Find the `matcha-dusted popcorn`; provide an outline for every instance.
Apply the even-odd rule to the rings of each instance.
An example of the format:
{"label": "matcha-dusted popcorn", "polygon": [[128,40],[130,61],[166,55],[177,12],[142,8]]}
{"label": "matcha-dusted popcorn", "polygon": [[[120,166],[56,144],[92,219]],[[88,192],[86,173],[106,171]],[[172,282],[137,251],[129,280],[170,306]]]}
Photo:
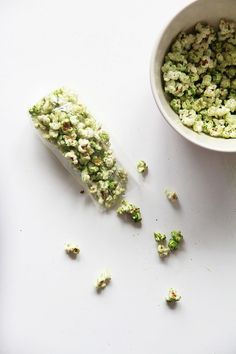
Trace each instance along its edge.
{"label": "matcha-dusted popcorn", "polygon": [[174,251],[178,249],[179,245],[179,243],[175,241],[175,240],[171,238],[168,243],[168,247],[169,247],[171,251]]}
{"label": "matcha-dusted popcorn", "polygon": [[178,231],[174,230],[171,233],[171,237],[168,243],[168,247],[169,247],[171,251],[174,251],[178,249],[183,240],[183,236],[181,232],[182,231]]}
{"label": "matcha-dusted popcorn", "polygon": [[181,32],[172,44],[171,49],[166,55],[162,68],[164,87],[165,92],[170,96],[170,105],[174,111],[178,114],[180,119],[183,124],[198,133],[204,133],[214,137],[229,138],[236,138],[236,27],[234,22],[221,19],[217,30],[206,24],[198,23],[192,33]]}
{"label": "matcha-dusted popcorn", "polygon": [[179,231],[173,230],[171,233],[171,238],[177,242],[178,243],[182,242],[183,240],[183,236],[181,232],[182,231],[177,230]]}
{"label": "matcha-dusted popcorn", "polygon": [[154,238],[157,243],[161,243],[165,241],[166,241],[166,235],[162,233],[158,232],[154,232]]}
{"label": "matcha-dusted popcorn", "polygon": [[122,169],[118,165],[111,149],[108,133],[102,130],[100,125],[79,101],[77,95],[66,89],[60,88],[42,99],[29,110],[35,126],[40,132],[42,137],[52,146],[58,150],[61,156],[68,160],[74,171],[78,172],[83,183],[97,202],[106,208],[109,208],[116,204],[124,193],[126,188],[127,176],[126,172]]}
{"label": "matcha-dusted popcorn", "polygon": [[117,210],[117,214],[119,215],[123,215],[125,214],[129,215],[134,222],[141,222],[142,218],[140,208],[135,205],[130,203],[126,200],[122,200],[121,204]]}
{"label": "matcha-dusted popcorn", "polygon": [[178,231],[174,230],[171,232],[171,236],[169,240],[167,241],[166,235],[159,232],[154,232],[154,238],[158,245],[157,246],[157,251],[160,257],[166,257],[172,252],[178,249],[183,240],[183,236],[181,232],[182,231]]}

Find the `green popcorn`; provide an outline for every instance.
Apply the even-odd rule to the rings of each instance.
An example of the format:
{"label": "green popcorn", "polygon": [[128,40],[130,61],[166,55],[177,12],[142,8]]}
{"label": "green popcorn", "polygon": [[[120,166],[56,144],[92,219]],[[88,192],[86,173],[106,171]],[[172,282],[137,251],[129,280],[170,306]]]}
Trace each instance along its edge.
{"label": "green popcorn", "polygon": [[179,245],[180,244],[173,239],[170,239],[168,243],[168,247],[169,247],[171,251],[174,251],[178,249]]}
{"label": "green popcorn", "polygon": [[202,81],[202,85],[203,87],[208,86],[211,84],[212,79],[211,75],[207,74],[208,75],[204,75]]}
{"label": "green popcorn", "polygon": [[175,230],[171,232],[171,237],[166,246],[166,235],[158,232],[154,232],[154,236],[155,240],[158,244],[158,245],[157,249],[159,254],[161,257],[165,257],[169,255],[169,253],[178,249],[180,244],[183,240],[183,236],[181,232],[182,231],[177,231]]}
{"label": "green popcorn", "polygon": [[182,108],[181,101],[180,99],[172,99],[170,103],[171,106],[174,111],[178,113],[181,108]]}
{"label": "green popcorn", "polygon": [[231,89],[236,90],[236,79],[233,79],[231,82]]}
{"label": "green popcorn", "polygon": [[212,81],[216,84],[220,84],[220,83],[222,79],[222,73],[217,71],[213,74]]}
{"label": "green popcorn", "polygon": [[156,242],[159,243],[166,241],[166,235],[159,232],[154,232],[154,237]]}
{"label": "green popcorn", "polygon": [[168,243],[168,247],[169,247],[171,251],[174,251],[178,249],[180,244],[183,240],[183,236],[181,232],[182,231],[177,231],[175,230],[171,232],[171,237]]}
{"label": "green popcorn", "polygon": [[142,218],[140,208],[139,208],[133,204],[132,204],[125,200],[122,200],[120,207],[117,209],[117,213],[118,215],[122,215],[126,214],[130,216],[131,218],[135,223],[140,222],[141,222]]}
{"label": "green popcorn", "polygon": [[182,231],[175,231],[175,230],[171,232],[171,235],[172,239],[178,243],[182,242],[183,240],[183,236],[181,232]]}
{"label": "green popcorn", "polygon": [[231,79],[235,77],[236,77],[236,67],[234,66],[232,66],[228,68],[226,73],[229,78]]}
{"label": "green popcorn", "polygon": [[230,80],[228,77],[224,76],[223,76],[221,81],[220,86],[221,87],[224,89],[226,89],[230,88],[231,85]]}
{"label": "green popcorn", "polygon": [[131,217],[134,222],[141,222],[142,218],[141,213],[139,208],[135,208],[137,209],[133,212],[132,211]]}

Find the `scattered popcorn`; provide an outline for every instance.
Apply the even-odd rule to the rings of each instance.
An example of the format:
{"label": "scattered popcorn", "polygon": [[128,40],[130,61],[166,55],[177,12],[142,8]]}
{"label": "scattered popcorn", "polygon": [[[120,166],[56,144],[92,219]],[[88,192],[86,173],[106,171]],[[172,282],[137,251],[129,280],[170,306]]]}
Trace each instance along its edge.
{"label": "scattered popcorn", "polygon": [[157,243],[158,243],[157,250],[160,257],[165,257],[169,255],[170,253],[171,252],[176,250],[180,247],[179,246],[183,240],[183,236],[181,232],[182,231],[177,231],[175,230],[171,232],[171,237],[167,243],[166,236],[167,235],[158,232],[154,232],[154,238]]}

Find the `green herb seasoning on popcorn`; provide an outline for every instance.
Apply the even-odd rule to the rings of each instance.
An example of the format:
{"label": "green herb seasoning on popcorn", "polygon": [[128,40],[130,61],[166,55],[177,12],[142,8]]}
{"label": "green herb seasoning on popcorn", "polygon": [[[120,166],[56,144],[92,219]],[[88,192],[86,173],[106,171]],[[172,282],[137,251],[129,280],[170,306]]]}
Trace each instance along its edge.
{"label": "green herb seasoning on popcorn", "polygon": [[165,241],[166,241],[166,235],[159,232],[154,232],[154,238],[157,243],[161,243]]}
{"label": "green herb seasoning on popcorn", "polygon": [[175,240],[171,238],[168,243],[168,247],[169,247],[171,251],[174,251],[178,249],[179,245],[179,243],[175,241]]}
{"label": "green herb seasoning on popcorn", "polygon": [[171,232],[171,238],[170,238],[167,243],[166,235],[159,232],[154,232],[154,238],[158,245],[157,247],[157,251],[160,257],[166,257],[172,252],[178,249],[180,245],[183,240],[183,236],[181,232],[182,231],[177,231],[175,230]]}
{"label": "green herb seasoning on popcorn", "polygon": [[134,222],[141,222],[142,218],[140,208],[139,208],[133,204],[132,204],[125,200],[122,200],[121,204],[117,210],[117,214],[119,215],[123,215],[125,214],[129,215]]}
{"label": "green herb seasoning on popcorn", "polygon": [[170,52],[166,54],[164,63],[162,69],[165,92],[170,95],[170,105],[174,111],[178,114],[180,119],[183,124],[198,133],[204,133],[214,137],[229,138],[236,138],[236,28],[235,23],[221,19],[217,30],[206,24],[198,23],[192,33],[181,32],[172,44]]}
{"label": "green herb seasoning on popcorn", "polygon": [[171,232],[171,237],[168,243],[168,247],[169,247],[171,251],[174,251],[178,249],[180,244],[183,240],[183,236],[181,232],[182,231],[175,231],[175,230]]}
{"label": "green herb seasoning on popcorn", "polygon": [[116,204],[125,192],[127,179],[127,175],[125,171],[119,167],[114,156],[110,146],[109,136],[101,127],[82,104],[79,101],[77,96],[72,92],[63,88],[56,90],[41,100],[29,110],[35,126],[40,132],[44,140],[48,142],[50,147],[54,147],[59,152],[60,156],[65,158],[69,163],[72,169],[78,173],[83,183],[87,188],[90,193],[98,203],[106,208],[110,208]]}
{"label": "green herb seasoning on popcorn", "polygon": [[171,250],[170,249],[167,245],[166,247],[166,235],[159,232],[154,232],[154,238],[157,243],[157,251],[159,255],[159,256],[163,258],[168,256]]}
{"label": "green herb seasoning on popcorn", "polygon": [[171,238],[174,240],[178,243],[182,242],[183,240],[183,236],[181,232],[182,231],[177,231],[175,230],[171,232]]}

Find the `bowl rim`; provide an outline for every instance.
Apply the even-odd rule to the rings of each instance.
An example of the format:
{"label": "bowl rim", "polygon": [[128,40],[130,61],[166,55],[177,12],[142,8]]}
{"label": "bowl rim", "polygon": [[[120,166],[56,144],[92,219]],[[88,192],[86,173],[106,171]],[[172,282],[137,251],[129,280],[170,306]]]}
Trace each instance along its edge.
{"label": "bowl rim", "polygon": [[[156,53],[159,46],[161,40],[164,34],[171,23],[184,11],[189,7],[196,3],[205,0],[194,0],[175,14],[167,23],[167,24],[162,27],[155,41],[151,54],[150,66],[149,71],[149,76],[151,88],[152,93],[155,101],[160,112],[168,124],[178,133],[187,140],[192,143],[196,145],[211,151],[215,151],[225,153],[236,153],[236,139],[231,138],[235,141],[235,148],[231,147],[224,148],[220,146],[214,146],[209,145],[205,142],[197,141],[184,131],[175,124],[174,120],[170,118],[168,114],[162,104],[158,94],[156,85],[155,80],[155,65]],[[209,136],[209,138],[216,139],[220,139],[222,138],[212,137]],[[224,139],[225,142],[229,139]]]}

